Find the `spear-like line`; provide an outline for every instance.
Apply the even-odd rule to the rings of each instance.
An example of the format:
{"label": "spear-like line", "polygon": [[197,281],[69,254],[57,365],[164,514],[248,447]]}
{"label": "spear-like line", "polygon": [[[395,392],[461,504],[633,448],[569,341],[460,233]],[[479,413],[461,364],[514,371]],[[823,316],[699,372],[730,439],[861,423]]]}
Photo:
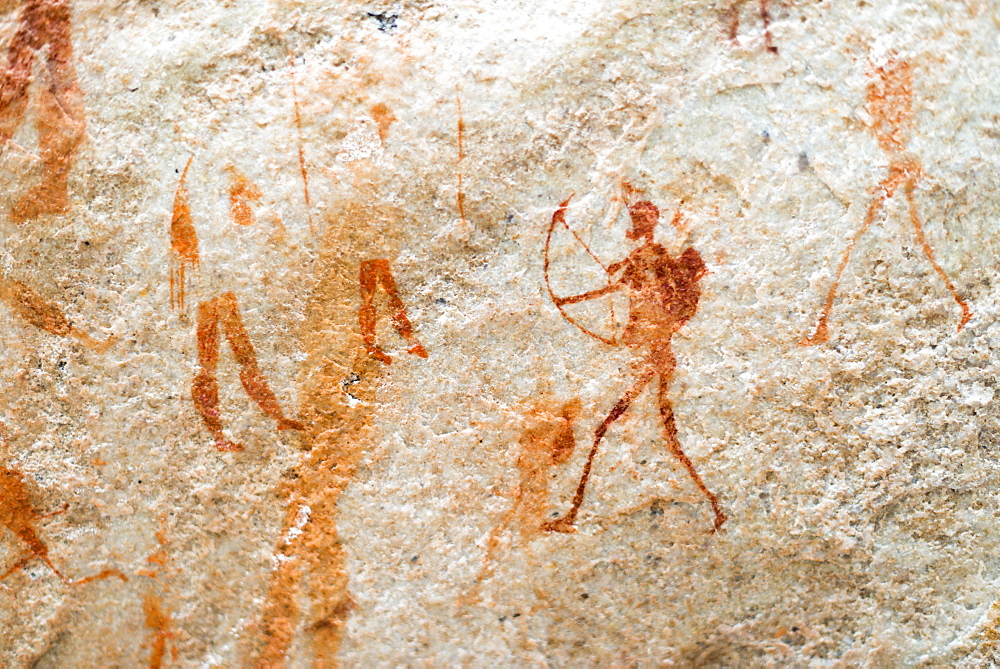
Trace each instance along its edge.
{"label": "spear-like line", "polygon": [[315,238],[315,231],[311,216],[311,204],[308,185],[308,178],[304,154],[304,144],[300,112],[295,81],[294,58],[290,53],[289,58],[291,71],[290,76],[293,97],[294,117],[298,135],[298,156],[300,167],[300,171],[303,183],[303,188],[307,214],[307,219],[311,235]]}

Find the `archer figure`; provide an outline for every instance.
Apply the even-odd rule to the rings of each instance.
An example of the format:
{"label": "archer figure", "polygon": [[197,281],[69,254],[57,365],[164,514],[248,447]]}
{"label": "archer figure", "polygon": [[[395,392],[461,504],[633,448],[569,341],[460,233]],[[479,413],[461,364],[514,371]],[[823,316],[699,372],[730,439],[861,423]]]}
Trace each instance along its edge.
{"label": "archer figure", "polygon": [[39,215],[65,213],[69,207],[67,182],[72,162],[85,135],[85,119],[82,92],[77,82],[71,42],[71,13],[69,0],[24,0],[17,28],[7,47],[7,64],[0,72],[0,143],[9,142],[24,118],[29,99],[27,91],[33,79],[33,67],[36,59],[41,60],[42,84],[35,123],[42,166],[42,181],[11,207],[11,218],[19,224]]}
{"label": "archer figure", "polygon": [[[652,240],[659,217],[659,209],[647,199],[628,206],[632,227],[625,237],[642,243],[624,260],[613,264],[606,269],[609,279],[608,286],[571,297],[556,297],[548,284],[548,248],[556,224],[560,223],[569,229],[565,219],[568,198],[555,212],[546,245],[545,274],[549,293],[560,312],[580,329],[606,343],[615,343],[586,330],[566,315],[563,306],[597,298],[622,290],[627,291],[630,299],[629,320],[620,341],[631,349],[649,346],[638,377],[595,431],[594,440],[570,509],[565,516],[546,524],[548,531],[573,532],[576,516],[583,501],[594,458],[604,435],[613,423],[620,418],[645,387],[658,377],[658,402],[668,449],[684,467],[699,490],[707,497],[715,515],[713,532],[721,528],[727,519],[716,497],[707,487],[680,445],[669,390],[676,364],[672,349],[672,337],[696,312],[700,296],[699,279],[708,272],[699,252],[690,246],[675,258],[661,245]],[[673,222],[680,230],[680,214],[678,210]]]}
{"label": "archer figure", "polygon": [[926,238],[914,198],[914,192],[918,182],[925,174],[919,159],[908,152],[908,130],[913,121],[912,98],[912,70],[909,63],[891,54],[886,65],[873,67],[867,89],[868,109],[873,118],[872,129],[879,144],[890,156],[889,174],[871,190],[872,199],[862,224],[850,240],[836,269],[834,279],[826,298],[814,334],[801,342],[802,346],[824,343],[829,339],[828,321],[841,280],[855,246],[871,226],[888,199],[901,187],[907,200],[910,220],[924,254],[962,311],[962,317],[958,327],[959,332],[973,315],[967,304],[959,294],[945,271],[936,261],[933,250]]}

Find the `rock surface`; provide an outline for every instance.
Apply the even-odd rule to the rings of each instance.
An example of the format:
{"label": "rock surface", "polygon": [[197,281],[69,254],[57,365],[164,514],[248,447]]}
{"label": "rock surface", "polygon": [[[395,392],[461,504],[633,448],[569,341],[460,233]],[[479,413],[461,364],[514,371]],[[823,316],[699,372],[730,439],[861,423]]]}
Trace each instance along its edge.
{"label": "rock surface", "polygon": [[994,82],[1000,67],[1000,7],[985,1],[659,0],[308,2],[296,0],[26,0],[0,5],[6,52],[0,55],[0,526],[0,665],[13,667],[507,665],[604,666],[985,666],[999,661],[1000,324],[1000,282],[1000,114]]}

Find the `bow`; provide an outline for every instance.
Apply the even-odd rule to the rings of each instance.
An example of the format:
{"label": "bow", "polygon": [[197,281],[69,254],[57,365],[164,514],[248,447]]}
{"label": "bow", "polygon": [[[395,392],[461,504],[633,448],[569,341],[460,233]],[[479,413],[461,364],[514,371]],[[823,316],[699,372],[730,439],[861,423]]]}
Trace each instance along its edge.
{"label": "bow", "polygon": [[550,250],[551,240],[557,224],[561,223],[584,248],[590,257],[601,266],[609,276],[609,286],[610,284],[610,273],[608,269],[597,257],[565,220],[565,212],[573,195],[562,202],[554,213],[549,227],[544,249],[543,276],[548,293],[554,304],[564,318],[583,333],[607,345],[616,346],[617,342],[613,339],[605,337],[586,328],[573,319],[559,303],[558,298],[552,289],[549,276],[550,256]]}

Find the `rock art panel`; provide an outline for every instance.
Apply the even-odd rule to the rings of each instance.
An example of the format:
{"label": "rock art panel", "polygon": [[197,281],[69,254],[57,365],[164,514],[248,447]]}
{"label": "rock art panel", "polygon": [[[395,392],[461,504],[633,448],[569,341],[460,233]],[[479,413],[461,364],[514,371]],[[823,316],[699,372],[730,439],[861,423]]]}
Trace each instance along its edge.
{"label": "rock art panel", "polygon": [[995,380],[1000,374],[999,285],[993,278],[1000,253],[1000,118],[991,81],[1000,67],[1000,9],[989,2],[850,3],[713,0],[426,3],[97,3],[30,0],[0,4],[0,408],[0,667],[656,666],[991,666],[999,662],[1000,424]]}

